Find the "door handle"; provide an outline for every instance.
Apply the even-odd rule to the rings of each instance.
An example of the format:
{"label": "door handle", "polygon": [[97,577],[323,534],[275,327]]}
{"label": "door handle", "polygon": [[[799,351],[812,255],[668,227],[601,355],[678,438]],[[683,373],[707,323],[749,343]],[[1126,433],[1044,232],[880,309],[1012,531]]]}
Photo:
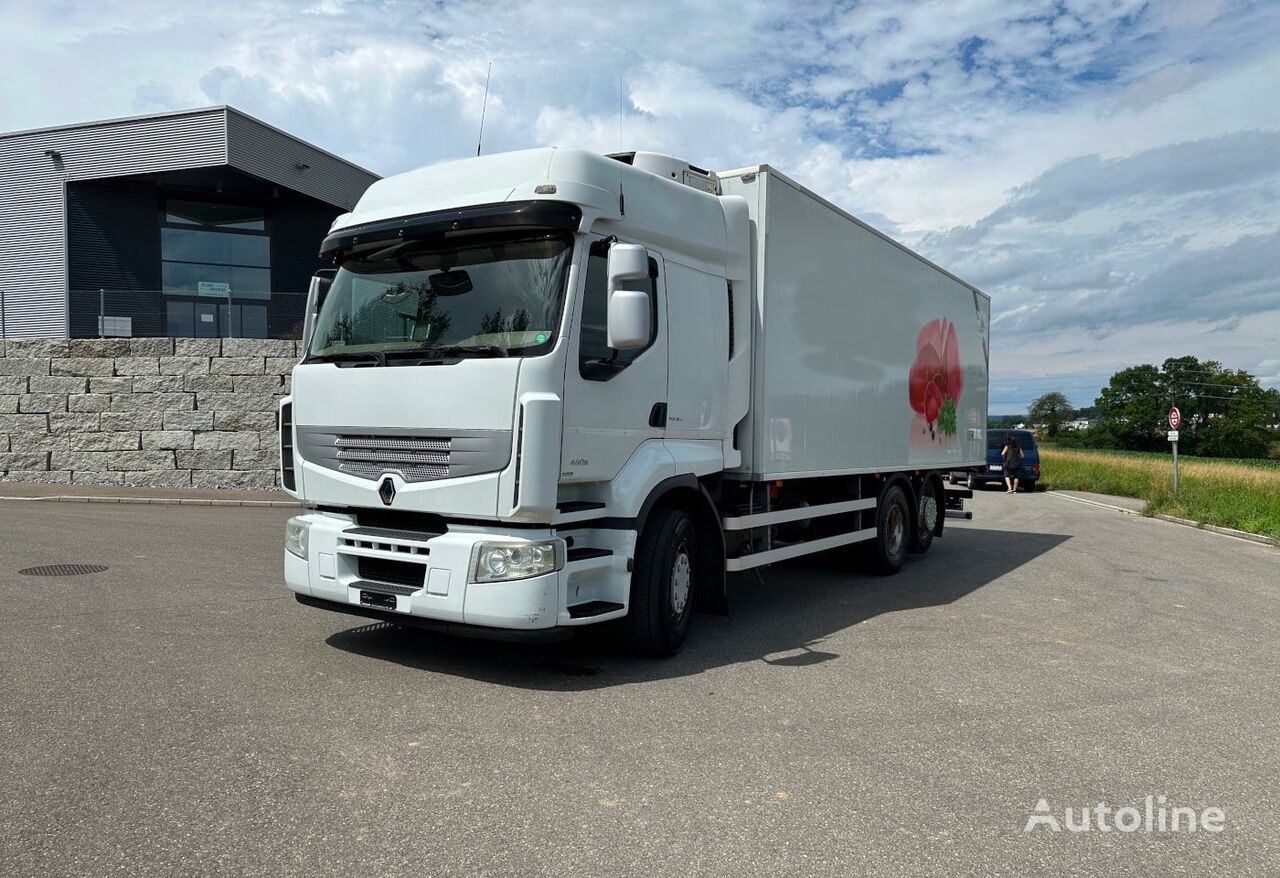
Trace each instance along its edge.
{"label": "door handle", "polygon": [[667,423],[667,403],[663,402],[653,404],[649,418],[649,426],[656,428],[665,428]]}

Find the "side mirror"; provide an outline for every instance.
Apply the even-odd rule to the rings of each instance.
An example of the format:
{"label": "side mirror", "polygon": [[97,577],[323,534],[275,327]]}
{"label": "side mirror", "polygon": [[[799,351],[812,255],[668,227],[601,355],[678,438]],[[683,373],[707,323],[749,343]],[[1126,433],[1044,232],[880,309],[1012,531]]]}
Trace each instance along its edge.
{"label": "side mirror", "polygon": [[647,280],[649,276],[649,259],[647,249],[641,245],[614,243],[609,250],[607,265],[608,291],[607,326],[607,345],[616,350],[631,350],[645,347],[650,341],[652,306],[649,293],[643,290],[621,289],[624,284]]}
{"label": "side mirror", "polygon": [[610,348],[617,350],[630,350],[643,348],[649,343],[651,332],[651,307],[649,295],[646,291],[626,290],[615,290],[610,293],[607,312],[607,343]]}
{"label": "side mirror", "polygon": [[316,273],[310,280],[307,300],[305,308],[302,341],[302,348],[304,357],[309,349],[315,331],[318,314],[332,285],[336,270],[324,269]]}

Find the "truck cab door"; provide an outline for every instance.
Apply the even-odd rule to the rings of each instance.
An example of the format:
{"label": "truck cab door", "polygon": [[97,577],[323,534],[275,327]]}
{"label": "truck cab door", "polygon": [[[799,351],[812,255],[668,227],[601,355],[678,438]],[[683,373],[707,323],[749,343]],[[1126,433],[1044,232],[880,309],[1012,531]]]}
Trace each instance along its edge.
{"label": "truck cab door", "polygon": [[597,237],[586,250],[578,275],[579,281],[573,318],[575,322],[565,376],[561,482],[591,482],[611,480],[644,441],[664,438],[666,430],[668,347],[663,259],[654,251],[649,251],[650,277],[636,284],[649,291],[653,310],[649,346],[629,351],[616,351],[607,346],[607,242]]}

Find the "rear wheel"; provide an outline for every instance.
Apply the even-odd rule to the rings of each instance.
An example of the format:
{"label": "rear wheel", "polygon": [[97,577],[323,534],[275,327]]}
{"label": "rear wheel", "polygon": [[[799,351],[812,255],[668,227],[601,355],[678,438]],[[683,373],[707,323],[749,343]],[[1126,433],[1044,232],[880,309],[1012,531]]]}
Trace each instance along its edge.
{"label": "rear wheel", "polygon": [[1019,487],[1029,493],[1034,493],[1036,490],[1036,480],[1034,479],[1021,480]]}
{"label": "rear wheel", "polygon": [[975,476],[973,473],[968,473],[966,480],[966,485],[969,490],[977,490],[982,484]]}
{"label": "rear wheel", "polygon": [[690,627],[697,590],[697,533],[693,520],[682,510],[662,508],[653,513],[639,541],[631,584],[630,603],[626,624],[629,645],[636,651],[646,655],[664,657],[676,654],[685,641]]}
{"label": "rear wheel", "polygon": [[880,575],[891,575],[898,572],[904,563],[911,532],[911,508],[905,493],[900,485],[895,484],[887,488],[881,497],[877,510],[877,533],[870,547],[869,558],[872,571]]}
{"label": "rear wheel", "polygon": [[914,553],[924,553],[932,546],[940,515],[940,500],[935,480],[929,477],[921,484],[913,531],[908,550]]}

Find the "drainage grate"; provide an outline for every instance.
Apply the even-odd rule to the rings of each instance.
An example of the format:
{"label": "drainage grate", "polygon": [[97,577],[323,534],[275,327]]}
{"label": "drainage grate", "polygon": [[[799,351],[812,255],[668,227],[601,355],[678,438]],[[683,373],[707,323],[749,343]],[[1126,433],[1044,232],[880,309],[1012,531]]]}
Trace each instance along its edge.
{"label": "drainage grate", "polygon": [[31,567],[18,571],[20,575],[37,576],[71,576],[103,572],[107,570],[108,566],[87,564],[55,564]]}

